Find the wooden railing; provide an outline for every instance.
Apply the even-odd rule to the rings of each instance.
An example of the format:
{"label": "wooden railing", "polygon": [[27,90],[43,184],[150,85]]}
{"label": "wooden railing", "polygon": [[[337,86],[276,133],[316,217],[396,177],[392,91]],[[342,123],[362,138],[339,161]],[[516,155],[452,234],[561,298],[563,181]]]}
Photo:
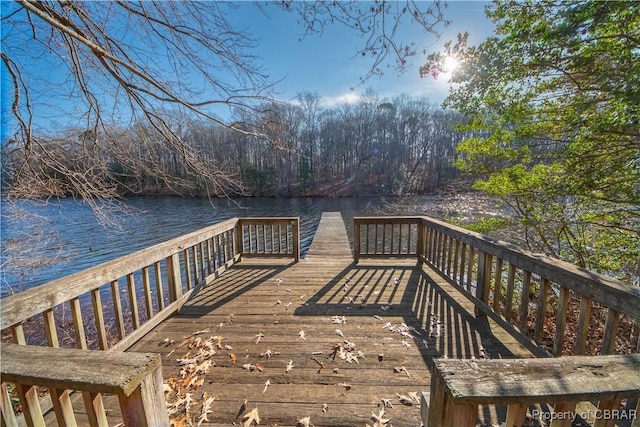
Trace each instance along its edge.
{"label": "wooden railing", "polygon": [[[473,427],[477,425],[480,405],[497,404],[507,405],[506,421],[503,425],[507,427],[530,425],[525,423],[527,415],[538,425],[550,425],[554,427],[570,427],[574,421],[588,422],[595,427],[612,427],[620,422],[629,425],[635,420],[634,427],[640,425],[640,408],[632,403],[640,397],[640,354],[629,354],[593,357],[587,356],[574,356],[550,359],[492,360],[468,360],[440,359],[435,361],[430,393],[422,393],[421,416],[425,427]],[[555,404],[550,409],[546,404]]]}
{"label": "wooden railing", "polygon": [[300,252],[299,219],[291,217],[283,217],[279,218],[243,218],[239,220],[238,247],[242,257],[288,257],[292,258],[297,262],[300,258]]}
{"label": "wooden railing", "polygon": [[409,217],[355,217],[354,222],[354,262],[359,262],[360,258],[414,257],[418,256],[418,251],[423,245],[419,240],[422,235],[419,231],[421,222],[421,218]]}
{"label": "wooden railing", "polygon": [[[525,251],[511,244],[493,239],[429,217],[388,217],[384,218],[354,218],[354,257],[356,262],[365,257],[416,257],[427,262],[461,290],[474,300],[478,315],[488,315],[506,329],[524,338],[524,343],[538,356],[579,354],[588,354],[588,345],[593,349],[598,342],[596,354],[615,354],[615,343],[621,324],[625,324],[626,341],[637,340],[636,347],[632,351],[638,351],[638,326],[640,322],[640,288],[575,266],[550,257]],[[572,335],[567,334],[567,321],[570,312],[572,319]]]}
{"label": "wooden railing", "polygon": [[125,350],[168,316],[177,311],[198,287],[206,285],[231,264],[243,257],[288,257],[299,261],[299,218],[234,218],[122,257],[3,299],[0,314],[0,327],[3,341],[24,345],[36,345],[52,347],[74,347],[80,350]]}
{"label": "wooden railing", "polygon": [[128,426],[147,427],[170,426],[163,392],[160,356],[156,354],[88,351],[73,349],[26,346],[4,343],[0,352],[2,363],[2,386],[0,393],[2,424],[13,427],[18,425],[7,389],[7,383],[15,384],[15,389],[22,403],[22,412],[28,426],[46,426],[45,415],[40,403],[38,387],[47,387],[51,392],[51,401],[59,425],[70,426],[78,425],[69,391],[81,391],[90,426],[107,427],[108,423],[102,400],[102,393],[109,393],[117,396],[124,425]]}

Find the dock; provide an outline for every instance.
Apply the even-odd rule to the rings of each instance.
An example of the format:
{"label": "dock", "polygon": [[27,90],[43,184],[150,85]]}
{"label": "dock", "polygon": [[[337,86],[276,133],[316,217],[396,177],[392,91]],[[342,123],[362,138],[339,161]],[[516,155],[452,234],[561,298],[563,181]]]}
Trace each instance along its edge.
{"label": "dock", "polygon": [[253,260],[237,264],[210,285],[195,293],[179,312],[165,321],[132,347],[131,351],[161,353],[165,380],[175,378],[182,381],[178,359],[193,356],[194,352],[185,342],[199,337],[204,340],[213,337],[221,343],[205,382],[194,395],[213,396],[211,425],[232,425],[241,421],[240,414],[258,407],[262,425],[295,426],[298,420],[309,416],[314,426],[364,426],[387,402],[386,415],[395,426],[420,426],[419,401],[403,401],[400,396],[410,397],[429,389],[432,358],[531,357],[530,353],[503,331],[492,328],[486,318],[475,318],[473,303],[430,269],[414,260],[372,261],[354,265],[343,221],[339,213],[323,214],[307,257],[321,262],[284,263],[276,261]]}
{"label": "dock", "polygon": [[305,259],[309,260],[346,259],[352,260],[353,256],[345,225],[340,212],[324,212],[321,217],[319,224]]}
{"label": "dock", "polygon": [[[631,331],[637,346],[638,332],[628,327],[640,320],[640,289],[539,254],[534,254],[428,217],[355,217],[351,239],[339,212],[323,213],[306,257],[300,260],[299,219],[294,217],[230,219],[3,299],[0,318],[3,339],[0,408],[3,425],[50,425],[163,427],[204,426],[418,426],[425,424],[454,427],[498,424],[523,425],[530,404],[549,402],[558,405],[556,411],[574,410],[578,401],[590,408],[639,410],[640,357],[614,356],[620,330]],[[484,375],[480,389],[469,383],[477,372],[493,372],[496,368],[526,376],[525,384],[499,375]],[[585,378],[582,386],[567,389],[565,382],[584,377],[571,366],[593,366],[600,380]],[[541,366],[547,366],[554,374],[538,379]],[[451,373],[463,370],[467,380],[456,382]],[[15,415],[10,402],[20,401],[22,412]],[[571,365],[559,356],[577,355]],[[598,356],[583,356],[596,347]]]}

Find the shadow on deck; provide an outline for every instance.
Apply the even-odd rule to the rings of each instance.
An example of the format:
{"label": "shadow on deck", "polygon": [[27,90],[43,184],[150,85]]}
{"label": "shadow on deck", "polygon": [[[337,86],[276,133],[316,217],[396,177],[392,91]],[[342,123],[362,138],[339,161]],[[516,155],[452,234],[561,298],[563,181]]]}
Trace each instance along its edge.
{"label": "shadow on deck", "polygon": [[[196,292],[177,314],[166,320],[133,347],[132,351],[162,353],[164,380],[188,381],[193,378],[180,372],[179,359],[193,357],[194,332],[203,340],[214,336],[218,346],[215,363],[193,397],[215,396],[209,417],[214,425],[240,423],[242,413],[257,407],[264,425],[296,425],[298,420],[308,416],[314,425],[362,426],[371,421],[371,411],[377,414],[387,398],[386,416],[396,426],[420,426],[419,404],[410,397],[429,388],[431,361],[437,357],[466,358],[528,356],[507,333],[493,327],[487,320],[473,316],[473,304],[430,268],[415,261],[369,261],[356,265],[345,260],[320,262],[303,260],[295,264],[254,260],[237,264],[207,287]],[[200,412],[197,402],[192,408],[193,415]]]}

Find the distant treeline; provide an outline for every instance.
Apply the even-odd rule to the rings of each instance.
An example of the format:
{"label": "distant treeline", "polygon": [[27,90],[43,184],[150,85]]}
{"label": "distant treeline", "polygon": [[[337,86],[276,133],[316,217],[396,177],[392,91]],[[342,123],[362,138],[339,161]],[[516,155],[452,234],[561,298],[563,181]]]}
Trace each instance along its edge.
{"label": "distant treeline", "polygon": [[[294,102],[265,104],[253,112],[236,113],[236,130],[169,112],[164,120],[188,147],[189,154],[181,147],[154,142],[158,132],[150,126],[136,124],[127,129],[89,130],[70,129],[61,137],[40,138],[37,146],[29,149],[39,149],[64,160],[66,169],[63,173],[52,167],[30,167],[36,189],[53,194],[66,192],[65,180],[73,179],[74,173],[104,174],[102,185],[119,195],[178,193],[193,196],[236,194],[260,196],[296,196],[315,195],[330,196],[400,194],[422,194],[436,191],[451,183],[459,175],[453,164],[456,157],[456,147],[465,135],[454,128],[465,119],[458,112],[442,110],[426,99],[415,99],[405,96],[383,101],[370,92],[358,102],[325,108],[319,95],[302,92]],[[3,155],[3,180],[10,185],[17,170],[24,174],[26,169],[20,166],[25,152],[14,148]],[[213,177],[211,182],[201,173],[194,173],[190,160],[194,155],[208,166]]]}

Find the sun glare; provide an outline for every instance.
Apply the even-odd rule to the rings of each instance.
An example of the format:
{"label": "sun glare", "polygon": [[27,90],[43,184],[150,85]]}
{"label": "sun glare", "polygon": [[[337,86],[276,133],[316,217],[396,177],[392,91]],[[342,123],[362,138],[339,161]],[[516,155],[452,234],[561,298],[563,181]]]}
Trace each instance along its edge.
{"label": "sun glare", "polygon": [[448,56],[444,58],[443,70],[444,68],[445,73],[450,74],[454,72],[458,68],[459,64],[459,62],[455,57],[451,56]]}

